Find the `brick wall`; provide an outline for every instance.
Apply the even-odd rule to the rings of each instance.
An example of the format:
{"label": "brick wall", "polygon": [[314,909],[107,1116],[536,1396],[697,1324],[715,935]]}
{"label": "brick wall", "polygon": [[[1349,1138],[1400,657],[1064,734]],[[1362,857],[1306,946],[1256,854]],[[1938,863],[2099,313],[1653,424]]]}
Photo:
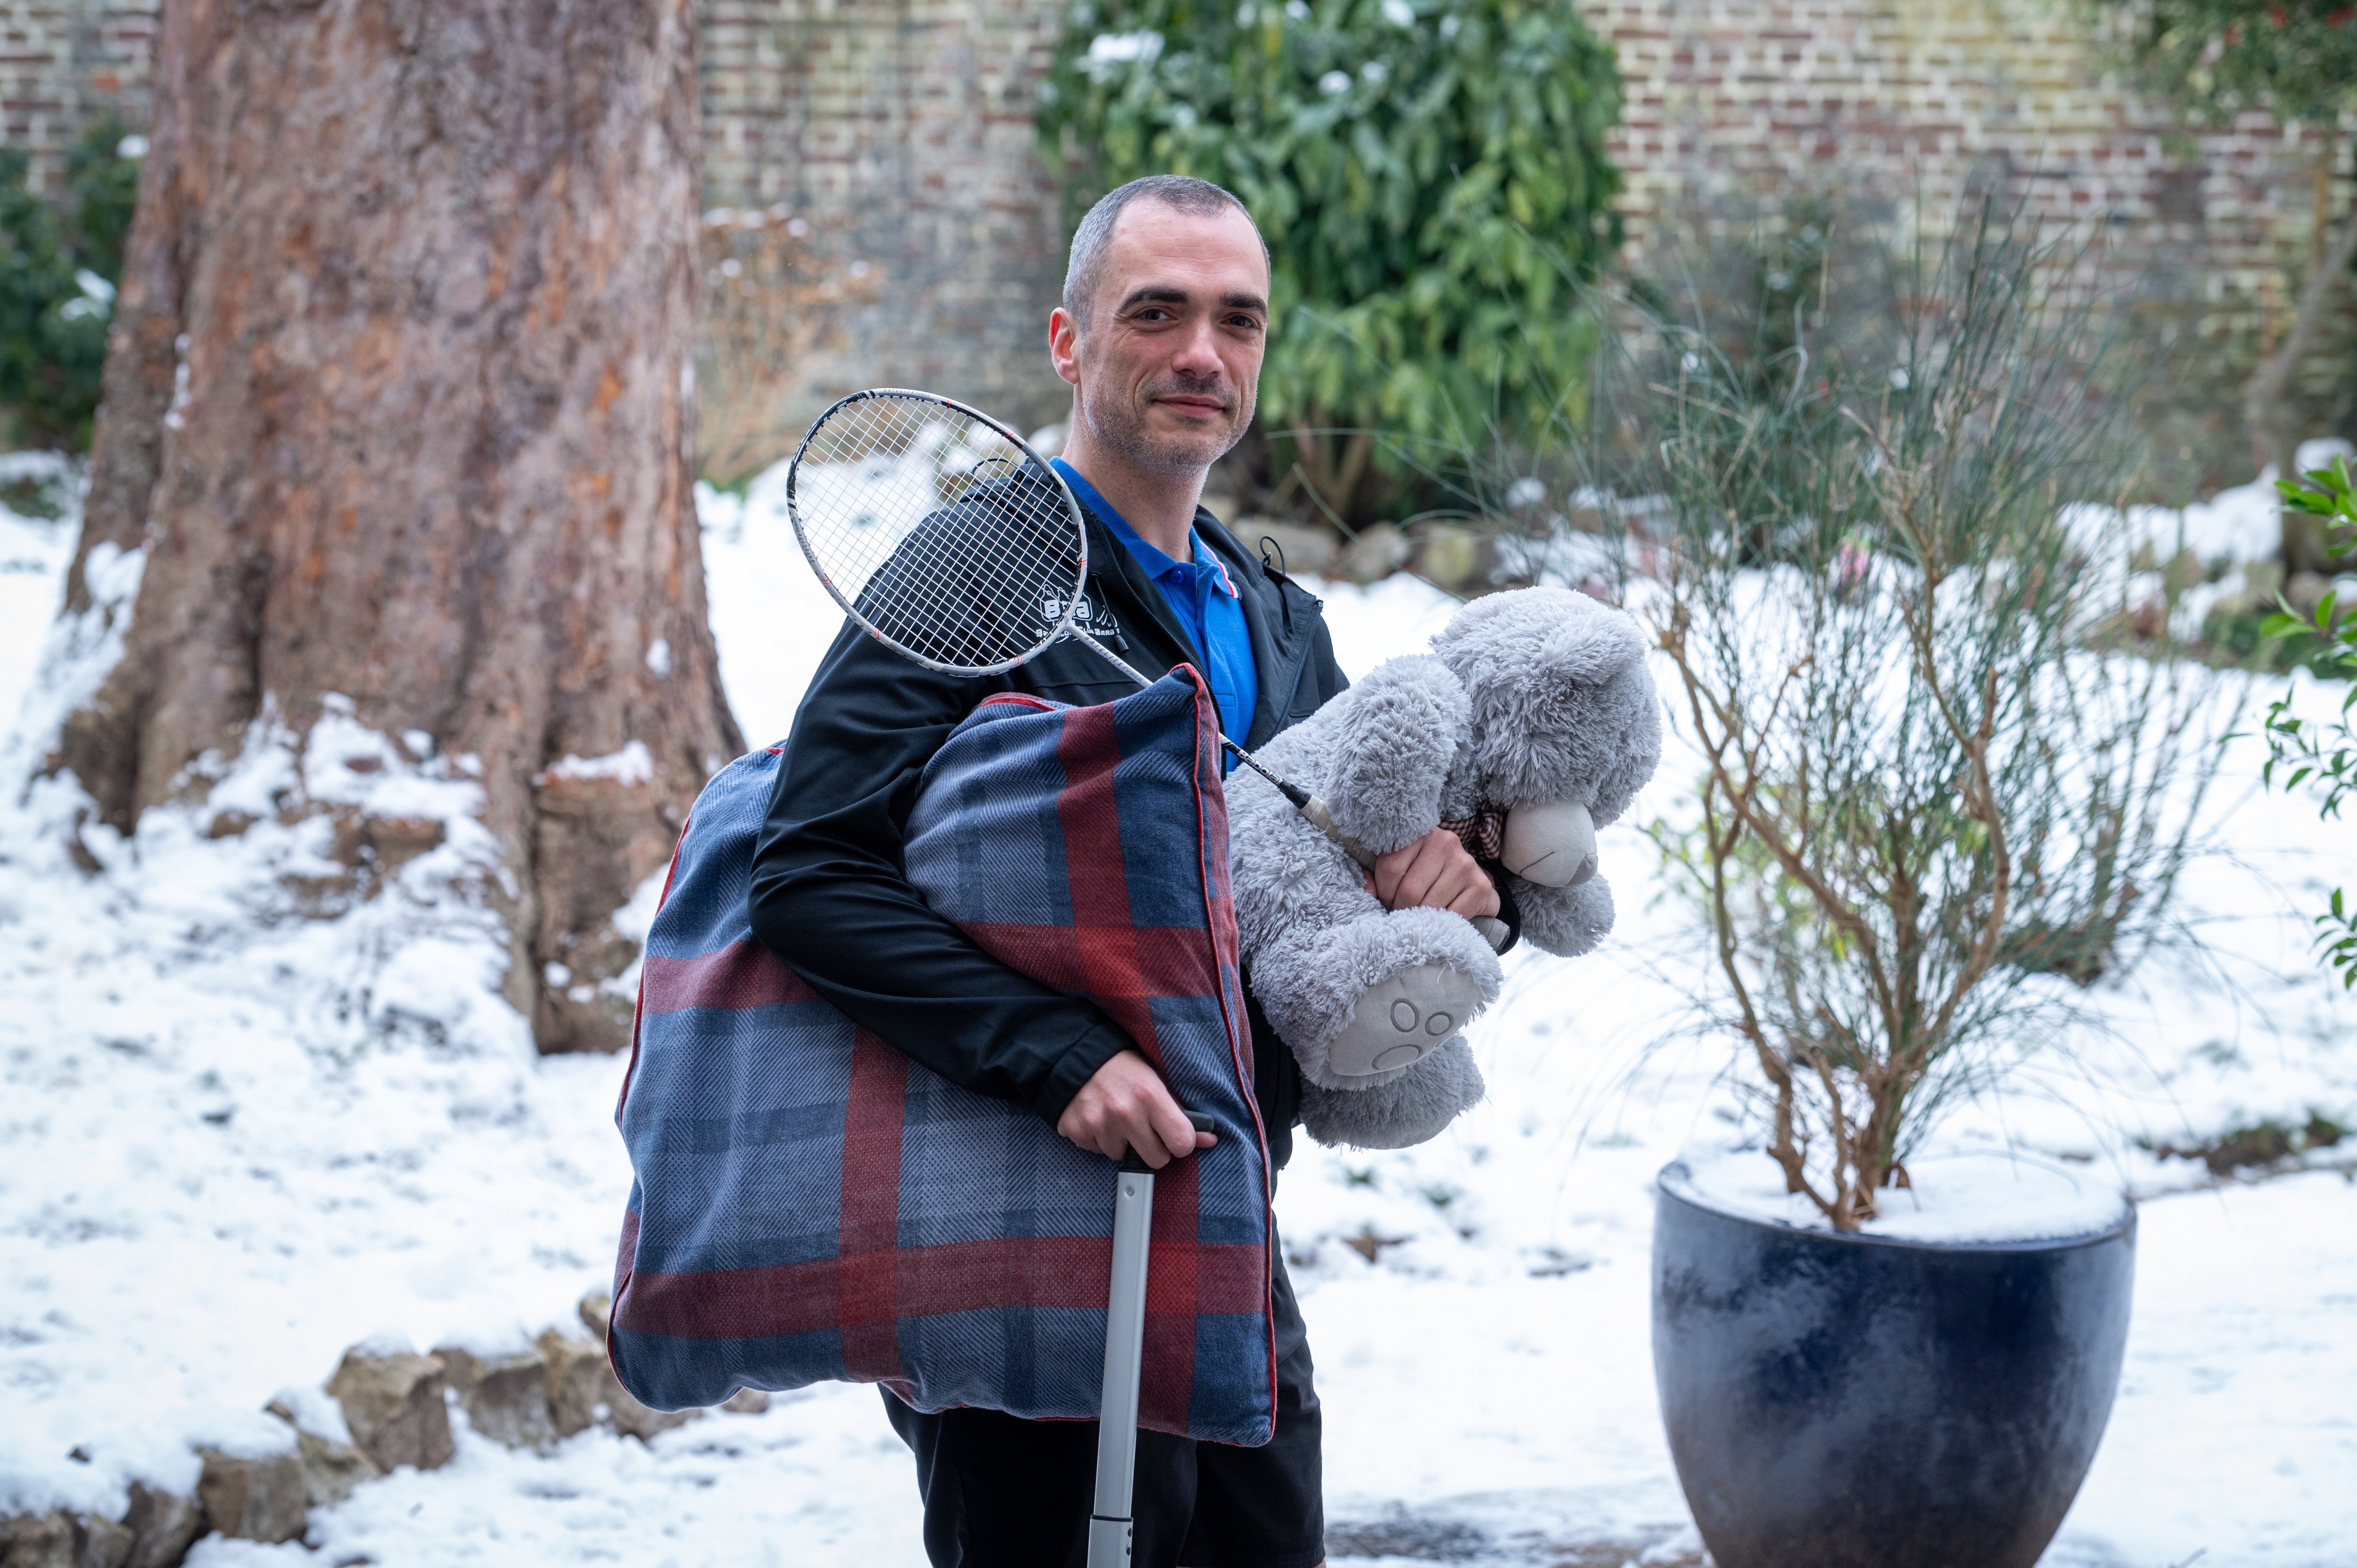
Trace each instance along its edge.
{"label": "brick wall", "polygon": [[[1633,266],[1774,220],[1786,198],[1833,195],[1860,209],[1943,225],[1974,182],[1996,180],[2027,192],[2036,212],[2085,225],[2114,283],[2136,292],[2147,329],[2193,345],[2153,416],[2178,483],[2216,482],[2248,472],[2237,392],[2251,366],[2288,320],[2309,235],[2316,147],[2255,116],[2229,134],[2186,139],[2166,116],[2105,85],[2094,50],[2061,0],[1580,0],[1592,26],[1615,44],[1626,83],[1626,124],[1613,144],[1627,180]],[[1054,0],[922,0],[831,5],[824,0],[706,0],[707,188],[715,203],[790,201],[834,237],[834,254],[865,258],[891,280],[813,364],[795,413],[851,385],[909,379],[1040,418],[1063,402],[1040,357],[1038,333],[1060,269],[1054,190],[1030,144],[1028,106],[1061,8]],[[2357,365],[2346,317],[2300,382],[2313,429],[2337,424],[2357,403]]]}
{"label": "brick wall", "polygon": [[1056,417],[1070,395],[1047,365],[1043,332],[1063,271],[1057,191],[1032,147],[1035,91],[1048,64],[1061,7],[1040,0],[705,0],[703,35],[707,207],[770,208],[806,223],[813,266],[851,285],[863,305],[838,310],[779,412],[781,425],[796,429],[830,397],[867,385],[901,383],[940,391],[1024,424]]}
{"label": "brick wall", "polygon": [[[2141,322],[2161,338],[2190,339],[2182,374],[2156,410],[2168,458],[2181,460],[2187,484],[2248,474],[2238,394],[2250,368],[2290,320],[2311,231],[2318,145],[2255,114],[2228,133],[2185,138],[2166,115],[2105,84],[2095,48],[2056,0],[1585,0],[1590,24],[1616,44],[1627,103],[1613,149],[1626,177],[1633,263],[1773,220],[1783,199],[1832,194],[1908,224],[1917,210],[1942,225],[1977,180],[2025,193],[2032,209],[2095,239],[2108,282],[2138,294]],[[2357,387],[2351,320],[2344,310],[2328,344],[2305,366],[2300,386],[2311,430],[2347,420]],[[2332,198],[2344,213],[2353,194],[2344,172]]]}
{"label": "brick wall", "polygon": [[0,115],[7,145],[27,148],[34,159],[30,176],[38,188],[50,185],[62,171],[63,155],[83,125],[111,106],[132,126],[144,126],[149,112],[149,65],[156,5],[147,0],[0,0]]}
{"label": "brick wall", "polygon": [[[2042,214],[2086,221],[2115,278],[2141,289],[2153,332],[2196,340],[2164,440],[2209,478],[2245,469],[2236,389],[2290,316],[2310,231],[2315,147],[2255,116],[2230,133],[2190,140],[2104,82],[2093,50],[2060,0],[1578,0],[1594,27],[1615,43],[1626,83],[1626,124],[1614,143],[1628,185],[1633,265],[1656,265],[1675,243],[1725,237],[1775,216],[1785,198],[1829,194],[1905,218],[1919,209],[1942,222],[1975,180],[2016,181]],[[1062,268],[1057,194],[1032,145],[1032,98],[1062,13],[1060,0],[701,0],[707,207],[753,209],[796,228],[797,302],[824,301],[824,322],[791,336],[801,361],[759,394],[782,433],[841,391],[889,381],[931,386],[1028,422],[1053,417],[1066,395],[1047,368],[1039,339]],[[10,143],[33,146],[45,175],[81,119],[110,102],[143,121],[152,5],[113,0],[0,0],[0,83]],[[2312,429],[2341,422],[2357,407],[2357,358],[2346,314],[2300,381]]]}

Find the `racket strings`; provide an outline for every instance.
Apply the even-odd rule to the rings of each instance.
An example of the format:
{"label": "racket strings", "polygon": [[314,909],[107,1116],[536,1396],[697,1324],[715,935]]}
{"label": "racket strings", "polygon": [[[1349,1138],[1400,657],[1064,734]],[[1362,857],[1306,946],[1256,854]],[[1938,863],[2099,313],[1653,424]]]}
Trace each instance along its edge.
{"label": "racket strings", "polygon": [[903,651],[938,668],[975,672],[1017,663],[1048,642],[1079,588],[1084,539],[1061,484],[1000,430],[963,411],[924,396],[883,392],[848,400],[829,413],[807,438],[794,472],[791,503],[795,525],[819,575],[860,621]]}

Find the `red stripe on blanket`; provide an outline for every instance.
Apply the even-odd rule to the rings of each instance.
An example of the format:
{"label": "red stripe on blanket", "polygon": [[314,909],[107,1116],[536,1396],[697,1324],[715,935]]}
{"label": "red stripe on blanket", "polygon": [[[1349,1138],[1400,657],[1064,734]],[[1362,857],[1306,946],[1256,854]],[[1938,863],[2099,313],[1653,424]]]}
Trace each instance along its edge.
{"label": "red stripe on blanket", "polygon": [[[1193,1395],[1195,1316],[1203,1309],[1205,1249],[1198,1244],[1199,1194],[1195,1163],[1190,1159],[1165,1167],[1157,1178],[1146,1297],[1146,1325],[1141,1369],[1141,1421],[1158,1430],[1186,1432]],[[1259,1275],[1265,1267],[1264,1257],[1256,1254],[1252,1310],[1266,1311],[1267,1300]]]}
{"label": "red stripe on blanket", "polygon": [[710,953],[684,959],[648,956],[643,961],[641,972],[641,1010],[650,1015],[702,1007],[731,1010],[818,1000],[817,995],[795,972],[756,940],[735,942]]}
{"label": "red stripe on blanket", "polygon": [[836,1293],[845,1365],[854,1379],[874,1380],[901,1376],[895,1321],[900,1314],[897,1276],[901,1149],[909,1058],[865,1028],[855,1031],[843,1148],[840,1208],[840,1267]]}
{"label": "red stripe on blanket", "polygon": [[1151,1008],[1154,1000],[1191,996],[1216,999],[1221,994],[1222,980],[1209,932],[1190,928],[1083,928],[976,922],[962,928],[987,951],[1006,964],[1059,989],[1092,997],[1159,1062]]}
{"label": "red stripe on blanket", "polygon": [[[997,1238],[905,1251],[896,1255],[899,1313],[909,1318],[1003,1309],[1013,1300],[1032,1307],[1103,1309],[1110,1267],[1110,1241],[1103,1237]],[[694,1273],[637,1273],[617,1312],[616,1325],[626,1331],[696,1339],[760,1338],[834,1328],[845,1270],[838,1259],[796,1264]],[[1168,1360],[1157,1339],[1183,1335],[1191,1353],[1192,1319],[1154,1308],[1163,1298],[1159,1279],[1178,1271],[1191,1278],[1197,1312],[1253,1315],[1266,1311],[1266,1253],[1253,1243],[1179,1246],[1157,1238],[1151,1262],[1147,1367]],[[1157,1190],[1157,1226],[1164,1221]]]}
{"label": "red stripe on blanket", "polygon": [[[1111,705],[1068,710],[1058,736],[1058,757],[1067,779],[1056,800],[1063,843],[1068,896],[1075,927],[1132,931],[1114,777],[1121,755]],[[1116,985],[1111,993],[1098,993],[1090,952],[1076,944],[1059,949],[1060,970],[1072,977],[1071,984],[1050,980],[1063,989],[1095,993],[1109,1004],[1121,995],[1136,995],[1135,964],[1114,970]],[[1135,1027],[1132,1018],[1115,1009],[1115,1015],[1158,1067],[1162,1059],[1158,1042]],[[1077,933],[1060,932],[1069,945]]]}

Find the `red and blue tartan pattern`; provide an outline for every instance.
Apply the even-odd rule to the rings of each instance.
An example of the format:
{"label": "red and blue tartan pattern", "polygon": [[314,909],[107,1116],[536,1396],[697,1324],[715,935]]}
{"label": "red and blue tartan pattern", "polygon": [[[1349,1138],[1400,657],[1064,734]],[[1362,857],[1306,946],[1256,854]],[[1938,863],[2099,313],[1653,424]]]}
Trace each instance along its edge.
{"label": "red and blue tartan pattern", "polygon": [[[740,1386],[781,1391],[824,1380],[880,1381],[919,1410],[985,1407],[1032,1419],[1094,1418],[1099,1405],[1114,1167],[1072,1146],[1028,1108],[963,1090],[850,1022],[753,938],[746,910],[752,852],[780,761],[774,748],[740,758],[706,785],[684,830],[643,961],[638,1034],[617,1117],[637,1174],[624,1219],[608,1349],[625,1388],[659,1410],[719,1403]],[[987,700],[955,730],[925,772],[904,845],[908,876],[931,905],[1014,969],[1099,1003],[1158,1065],[1182,1105],[1212,1117],[1218,1145],[1166,1169],[1157,1181],[1140,1423],[1175,1434],[1254,1445],[1269,1439],[1274,1417],[1270,1189],[1238,962],[1214,702],[1190,669],[1113,704],[1074,708],[1013,694]]]}

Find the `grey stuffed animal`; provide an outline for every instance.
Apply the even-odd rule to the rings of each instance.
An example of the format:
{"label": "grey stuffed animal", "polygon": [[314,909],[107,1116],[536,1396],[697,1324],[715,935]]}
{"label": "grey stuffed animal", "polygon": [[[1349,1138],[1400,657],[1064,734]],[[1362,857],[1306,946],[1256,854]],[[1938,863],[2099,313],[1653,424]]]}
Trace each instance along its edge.
{"label": "grey stuffed animal", "polygon": [[[1326,800],[1339,829],[1380,855],[1412,843],[1446,821],[1476,843],[1520,910],[1523,940],[1565,957],[1587,952],[1613,925],[1610,890],[1596,874],[1595,828],[1615,821],[1655,768],[1662,746],[1659,705],[1640,629],[1629,616],[1569,589],[1538,587],[1488,596],[1467,606],[1433,641],[1433,654],[1394,658],[1259,752],[1273,769]],[[1305,1075],[1304,1126],[1322,1144],[1394,1149],[1426,1141],[1482,1096],[1482,1080],[1460,1030],[1500,993],[1501,971],[1490,934],[1451,912],[1424,908],[1387,911],[1369,890],[1361,869],[1260,778],[1240,769],[1227,780],[1233,888],[1243,956],[1255,995]]]}

